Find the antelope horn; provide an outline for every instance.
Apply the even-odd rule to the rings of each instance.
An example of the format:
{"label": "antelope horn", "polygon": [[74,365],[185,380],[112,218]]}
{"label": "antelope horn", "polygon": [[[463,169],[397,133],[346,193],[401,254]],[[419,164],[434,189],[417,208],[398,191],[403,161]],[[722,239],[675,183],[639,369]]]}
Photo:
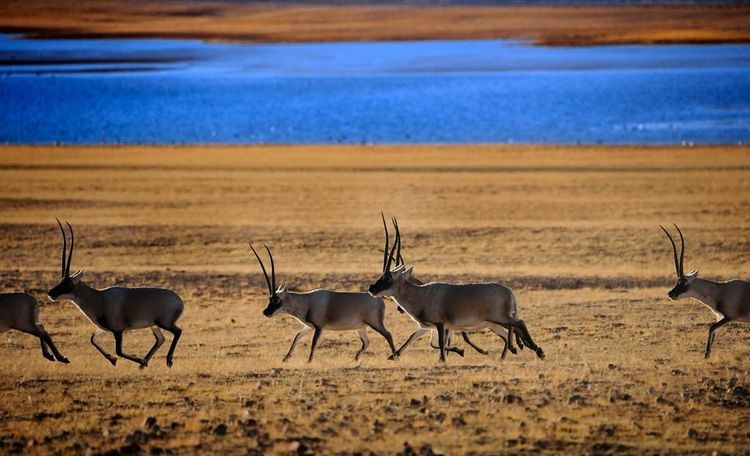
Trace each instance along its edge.
{"label": "antelope horn", "polygon": [[391,249],[387,262],[385,271],[390,271],[390,267],[393,261],[395,252],[397,247],[400,243],[400,233],[397,227],[396,228],[396,237],[394,241],[394,243]]}
{"label": "antelope horn", "polygon": [[251,243],[250,246],[258,261],[262,270],[269,292],[269,296],[273,295],[273,291],[271,287],[271,283],[270,281],[264,265],[262,261],[257,252],[252,245]]}
{"label": "antelope horn", "polygon": [[60,221],[56,217],[56,220],[60,228],[62,235],[63,239],[61,257],[61,277],[64,278],[66,277],[66,267],[65,269],[66,261],[67,246],[66,235],[64,229]]}
{"label": "antelope horn", "polygon": [[683,235],[679,227],[675,224],[674,225],[678,232],[680,236],[681,242],[681,249],[679,261],[679,272],[680,276],[684,277],[684,257],[685,243]]}
{"label": "antelope horn", "polygon": [[[405,262],[401,254],[401,245],[400,232],[399,234],[398,241],[398,245],[396,253],[396,263],[397,267],[405,264]],[[398,223],[396,217],[392,217],[392,222],[396,231],[399,231]]]}
{"label": "antelope horn", "polygon": [[669,239],[671,243],[673,251],[675,267],[678,278],[682,277],[678,260],[678,256],[676,247],[675,243],[673,239],[669,233],[663,226],[659,225],[661,229],[662,229]]}
{"label": "antelope horn", "polygon": [[388,264],[388,259],[389,239],[389,235],[386,222],[384,216],[383,212],[381,210],[381,216],[383,223],[385,235],[385,243],[383,251],[384,255],[383,260],[383,272],[386,272]]}
{"label": "antelope horn", "polygon": [[271,279],[272,283],[272,294],[277,288],[276,289],[275,268],[274,260],[270,250],[266,244],[264,244],[264,246],[269,256],[271,263],[272,271],[272,275]]}
{"label": "antelope horn", "polygon": [[66,271],[66,275],[70,276],[70,270],[72,259],[74,248],[74,234],[73,229],[70,223],[66,221],[66,225],[67,225],[70,232],[71,236],[70,250],[67,258]]}

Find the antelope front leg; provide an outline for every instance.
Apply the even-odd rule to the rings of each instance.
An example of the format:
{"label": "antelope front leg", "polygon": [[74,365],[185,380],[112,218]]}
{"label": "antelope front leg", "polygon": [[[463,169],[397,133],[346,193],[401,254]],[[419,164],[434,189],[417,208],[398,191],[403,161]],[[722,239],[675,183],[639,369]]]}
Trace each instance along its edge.
{"label": "antelope front leg", "polygon": [[732,321],[731,319],[726,316],[719,321],[714,323],[710,326],[707,343],[706,350],[704,354],[704,358],[709,358],[711,353],[716,331],[728,323]]}
{"label": "antelope front leg", "polygon": [[461,334],[465,342],[478,352],[483,355],[487,355],[488,351],[483,349],[474,343],[473,342],[469,337],[468,333],[462,330]]}
{"label": "antelope front leg", "polygon": [[117,362],[117,358],[107,352],[104,348],[99,345],[97,341],[99,337],[105,333],[102,329],[97,329],[95,333],[91,336],[90,341],[93,346],[114,366]]}
{"label": "antelope front leg", "polygon": [[389,357],[389,359],[393,359],[398,358],[403,350],[416,340],[431,330],[429,329],[421,327],[414,332],[410,336],[398,350]]}
{"label": "antelope front leg", "polygon": [[438,340],[440,348],[440,362],[444,363],[446,360],[445,353],[445,341],[446,337],[444,325],[443,323],[436,323],[436,329],[438,333]]}
{"label": "antelope front leg", "polygon": [[[464,358],[464,350],[452,344],[453,331],[447,329],[446,342],[446,346],[445,350],[448,352],[454,352]],[[431,334],[430,343],[433,349],[440,349],[439,344],[436,344],[434,340],[433,334]]]}
{"label": "antelope front leg", "polygon": [[318,327],[315,327],[312,341],[310,354],[308,359],[308,363],[312,362],[314,355],[320,336],[322,332],[322,328]]}
{"label": "antelope front leg", "polygon": [[287,362],[292,355],[295,349],[297,343],[309,334],[313,329],[306,327],[301,330],[301,331],[297,333],[293,339],[292,343],[287,353],[282,360],[282,362]]}
{"label": "antelope front leg", "polygon": [[124,353],[122,349],[122,340],[123,334],[122,330],[117,332],[113,332],[114,337],[115,341],[116,354],[121,357],[132,361],[140,365],[142,365],[144,361],[143,359],[136,356]]}

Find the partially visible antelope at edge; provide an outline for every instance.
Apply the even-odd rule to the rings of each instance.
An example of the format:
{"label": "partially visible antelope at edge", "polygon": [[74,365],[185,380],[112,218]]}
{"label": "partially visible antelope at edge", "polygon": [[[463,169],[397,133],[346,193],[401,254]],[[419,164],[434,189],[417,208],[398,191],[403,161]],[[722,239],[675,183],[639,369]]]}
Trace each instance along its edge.
{"label": "partially visible antelope at edge", "polygon": [[[404,350],[412,343],[428,332],[431,332],[430,342],[431,348],[440,349],[439,342],[432,336],[437,334],[433,327],[424,324],[412,317],[420,326],[395,353],[394,357],[399,357]],[[501,358],[504,359],[509,351],[515,355],[517,351],[513,345],[513,341],[507,336],[514,333],[503,326],[497,325],[486,326],[473,328],[472,330],[477,331],[485,329],[489,329],[504,341],[504,346],[502,351]],[[392,217],[392,222],[395,230],[399,231],[399,238],[395,241],[396,249],[396,254],[394,258],[396,262],[395,268],[405,267],[405,262],[401,253],[401,247],[400,232],[396,218]],[[446,352],[454,352],[464,357],[464,350],[458,347],[452,345],[453,330],[446,330]],[[475,344],[470,338],[467,331],[461,330],[461,334],[464,341],[475,350],[481,354],[487,355],[488,351]],[[388,239],[388,231],[386,222],[383,214],[381,213],[384,229],[386,246],[383,251],[387,253]],[[416,278],[412,273],[406,278],[409,282],[415,285],[424,285],[424,282]],[[515,336],[520,348],[523,349],[523,344],[518,333],[516,331]],[[400,304],[397,308],[400,313],[405,313]],[[398,304],[398,301],[392,296],[388,297],[393,300]],[[514,317],[517,317],[514,312]]]}
{"label": "partially visible antelope at edge", "polygon": [[406,269],[403,265],[391,271],[397,245],[400,241],[400,232],[396,227],[396,237],[389,254],[384,253],[383,271],[381,277],[369,287],[370,294],[393,296],[402,308],[421,324],[437,329],[440,351],[440,361],[445,362],[446,330],[470,330],[497,325],[508,327],[519,331],[524,344],[533,350],[539,358],[544,358],[544,351],[535,344],[523,321],[515,317],[516,309],[516,300],[511,290],[503,285],[492,283],[462,284],[432,283],[417,285],[411,282],[412,268]]}
{"label": "partially visible antelope at edge", "polygon": [[383,299],[364,292],[342,292],[319,289],[308,292],[288,292],[286,286],[276,287],[275,265],[271,251],[264,243],[271,265],[271,277],[269,277],[263,262],[254,247],[250,246],[259,263],[265,279],[269,296],[269,302],[262,314],[269,318],[279,314],[291,315],[305,326],[293,339],[290,347],[283,359],[284,363],[291,357],[298,342],[313,332],[312,342],[308,362],[312,361],[318,343],[323,330],[334,330],[338,331],[351,330],[356,331],[362,343],[360,350],[355,354],[355,361],[367,350],[369,343],[367,327],[371,328],[384,337],[388,343],[392,353],[396,352],[391,334],[384,326],[385,305]]}
{"label": "partially visible antelope at edge", "polygon": [[681,250],[678,258],[677,248],[674,240],[667,230],[662,226],[660,227],[668,237],[672,247],[677,277],[677,283],[667,294],[672,301],[687,298],[693,298],[707,306],[715,314],[716,322],[710,325],[704,357],[708,358],[711,353],[716,332],[730,322],[750,322],[750,282],[736,279],[724,282],[719,282],[698,278],[698,271],[694,270],[686,274],[684,272],[684,263],[685,243],[683,235],[679,227],[675,224],[681,240]]}
{"label": "partially visible antelope at edge", "polygon": [[[60,282],[48,292],[50,299],[55,300],[63,299],[72,301],[97,329],[90,339],[91,343],[112,365],[116,365],[117,359],[98,344],[97,340],[105,331],[114,334],[116,355],[139,364],[141,368],[146,367],[151,358],[165,340],[160,328],[173,334],[173,339],[166,358],[167,367],[172,367],[174,351],[182,331],[176,324],[183,311],[183,301],[177,294],[170,290],[159,288],[140,288],[112,287],[100,290],[89,287],[81,279],[84,271],[80,270],[71,275],[70,268],[74,250],[74,234],[72,226],[66,222],[70,233],[70,250],[66,257],[66,235],[62,224],[57,220],[63,237],[61,266],[62,270]],[[141,358],[124,352],[122,348],[123,332],[142,328],[151,328],[156,341],[145,357]]]}
{"label": "partially visible antelope at edge", "polygon": [[60,353],[54,344],[50,336],[41,324],[39,324],[39,306],[37,300],[29,294],[23,293],[0,293],[0,333],[12,329],[38,337],[41,345],[42,355],[50,361],[58,361],[66,364],[71,362]]}

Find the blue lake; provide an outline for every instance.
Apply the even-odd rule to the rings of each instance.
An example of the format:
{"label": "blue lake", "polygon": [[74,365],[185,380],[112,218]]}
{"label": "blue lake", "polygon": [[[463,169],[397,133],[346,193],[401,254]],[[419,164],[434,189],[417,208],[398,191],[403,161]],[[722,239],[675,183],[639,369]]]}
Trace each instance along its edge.
{"label": "blue lake", "polygon": [[0,142],[7,143],[338,143],[589,143],[620,144],[737,143],[750,141],[750,45],[694,45],[546,48],[513,41],[457,41],[287,44],[217,44],[186,40],[26,40],[0,35]]}

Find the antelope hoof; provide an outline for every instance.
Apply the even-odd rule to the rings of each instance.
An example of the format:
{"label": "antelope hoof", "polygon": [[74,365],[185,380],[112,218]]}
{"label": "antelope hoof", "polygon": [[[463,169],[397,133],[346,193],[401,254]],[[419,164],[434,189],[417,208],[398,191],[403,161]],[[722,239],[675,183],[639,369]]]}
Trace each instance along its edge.
{"label": "antelope hoof", "polygon": [[114,366],[116,366],[117,360],[118,359],[113,357],[111,358],[107,358],[110,363]]}
{"label": "antelope hoof", "polygon": [[537,357],[542,360],[545,359],[545,354],[541,348],[538,348],[536,352]]}
{"label": "antelope hoof", "polygon": [[283,364],[284,363],[288,362],[290,358],[289,356],[285,356],[282,360]]}
{"label": "antelope hoof", "polygon": [[67,358],[63,356],[60,356],[57,360],[57,361],[65,364],[69,364],[70,362],[71,361]]}
{"label": "antelope hoof", "polygon": [[482,355],[488,355],[489,353],[488,351],[484,350],[478,350],[478,354],[479,353]]}
{"label": "antelope hoof", "polygon": [[514,347],[509,347],[508,349],[513,355],[517,355],[518,353],[517,349]]}
{"label": "antelope hoof", "polygon": [[141,370],[147,367],[148,367],[148,362],[141,362],[139,365],[139,369],[141,369]]}
{"label": "antelope hoof", "polygon": [[43,353],[44,358],[50,361],[55,361],[55,359],[53,355],[47,353]]}
{"label": "antelope hoof", "polygon": [[167,367],[170,368],[173,366],[173,359],[171,358],[167,358],[166,363]]}
{"label": "antelope hoof", "polygon": [[393,352],[387,359],[392,361],[398,359],[400,355],[396,352]]}
{"label": "antelope hoof", "polygon": [[709,359],[711,354],[711,352],[710,351],[706,351],[704,354],[704,359]]}
{"label": "antelope hoof", "polygon": [[462,357],[464,357],[464,350],[459,348],[458,347],[455,351],[455,353]]}

